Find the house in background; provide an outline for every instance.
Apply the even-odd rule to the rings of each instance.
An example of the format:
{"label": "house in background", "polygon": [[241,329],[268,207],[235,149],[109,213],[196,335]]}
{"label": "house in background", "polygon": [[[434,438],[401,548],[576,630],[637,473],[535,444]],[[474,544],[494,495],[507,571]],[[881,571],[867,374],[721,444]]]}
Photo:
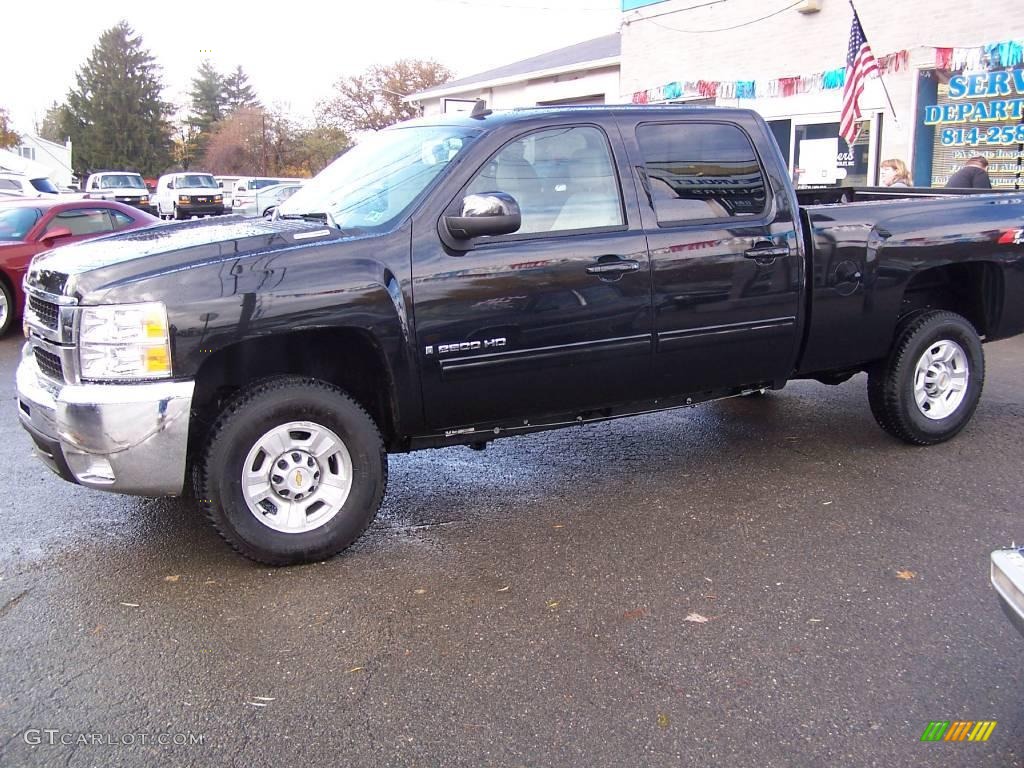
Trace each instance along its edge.
{"label": "house in background", "polygon": [[551,105],[616,103],[620,101],[619,77],[621,52],[620,35],[616,33],[593,39],[474,75],[451,81],[440,86],[407,96],[404,101],[419,105],[424,116],[470,111],[477,99],[484,99],[490,108],[497,109]]}
{"label": "house in background", "polygon": [[72,144],[69,138],[65,144],[53,142],[32,134],[21,134],[21,144],[9,150],[0,151],[0,169],[18,173],[45,175],[58,187],[62,189],[73,186],[74,178],[71,161],[72,155]]}

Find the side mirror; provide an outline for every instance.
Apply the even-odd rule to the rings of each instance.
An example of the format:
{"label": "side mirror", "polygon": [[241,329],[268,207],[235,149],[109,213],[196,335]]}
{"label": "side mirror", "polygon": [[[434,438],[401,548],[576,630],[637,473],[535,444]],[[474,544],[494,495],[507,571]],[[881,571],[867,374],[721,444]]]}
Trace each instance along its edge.
{"label": "side mirror", "polygon": [[445,216],[445,223],[450,234],[456,239],[465,240],[481,236],[510,234],[516,232],[521,227],[521,212],[517,201],[510,195],[500,192],[489,192],[469,195],[463,199],[461,216]]}
{"label": "side mirror", "polygon": [[52,247],[56,241],[73,236],[73,233],[70,229],[61,227],[63,228],[56,228],[45,233],[41,241],[48,247]]}

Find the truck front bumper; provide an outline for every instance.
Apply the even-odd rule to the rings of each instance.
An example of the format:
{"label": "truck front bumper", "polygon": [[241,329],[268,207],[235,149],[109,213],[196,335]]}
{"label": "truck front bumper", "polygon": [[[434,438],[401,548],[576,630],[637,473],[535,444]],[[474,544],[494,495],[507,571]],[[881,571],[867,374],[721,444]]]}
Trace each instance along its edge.
{"label": "truck front bumper", "polygon": [[16,374],[20,422],[34,440],[37,455],[55,472],[66,480],[96,489],[145,496],[181,495],[184,485],[190,413],[194,381],[127,384],[69,384],[47,377],[40,370],[31,349],[27,344]]}

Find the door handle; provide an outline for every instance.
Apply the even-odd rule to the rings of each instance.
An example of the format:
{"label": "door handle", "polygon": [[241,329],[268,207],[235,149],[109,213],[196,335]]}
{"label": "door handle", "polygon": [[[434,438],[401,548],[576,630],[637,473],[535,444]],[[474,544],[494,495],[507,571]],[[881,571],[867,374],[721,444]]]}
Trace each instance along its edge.
{"label": "door handle", "polygon": [[787,246],[776,246],[768,242],[755,245],[753,248],[746,250],[744,254],[746,258],[754,259],[760,262],[764,261],[769,263],[778,257],[785,257],[790,255],[790,248]]}
{"label": "door handle", "polygon": [[620,274],[630,272],[638,271],[640,267],[639,262],[632,260],[616,260],[614,261],[605,261],[586,267],[586,273],[602,276]]}

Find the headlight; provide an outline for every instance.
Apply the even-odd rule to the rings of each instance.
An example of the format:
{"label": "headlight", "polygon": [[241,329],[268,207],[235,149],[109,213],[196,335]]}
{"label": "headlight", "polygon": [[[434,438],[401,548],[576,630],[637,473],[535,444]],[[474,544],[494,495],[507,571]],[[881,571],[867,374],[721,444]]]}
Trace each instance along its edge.
{"label": "headlight", "polygon": [[190,197],[186,195],[179,195],[178,202],[182,204],[186,204],[190,203]]}
{"label": "headlight", "polygon": [[170,377],[172,372],[170,356],[168,327],[165,306],[158,301],[153,303],[82,307],[79,323],[79,351],[81,378],[88,380],[120,380]]}
{"label": "headlight", "polygon": [[214,197],[214,202],[217,203],[222,203],[224,198],[220,195],[218,195]]}
{"label": "headlight", "polygon": [[139,201],[142,205],[148,204],[149,200],[148,196],[142,196]]}

